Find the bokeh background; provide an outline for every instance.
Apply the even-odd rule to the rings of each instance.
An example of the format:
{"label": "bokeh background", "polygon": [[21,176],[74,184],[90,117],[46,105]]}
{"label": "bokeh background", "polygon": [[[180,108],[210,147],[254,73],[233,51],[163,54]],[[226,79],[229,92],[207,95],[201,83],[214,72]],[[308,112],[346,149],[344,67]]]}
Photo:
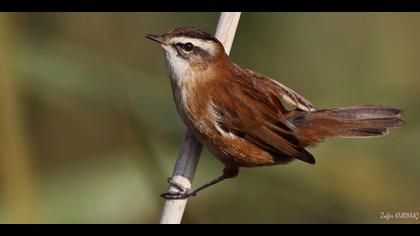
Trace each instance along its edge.
{"label": "bokeh background", "polygon": [[[180,26],[196,26],[214,33],[219,13],[1,13],[0,18],[0,223],[157,223],[163,201],[158,195],[167,189],[166,179],[172,171],[185,128],[176,114],[164,65],[162,49],[142,36],[146,33],[163,33]],[[388,221],[380,218],[381,213],[420,212],[420,157],[419,153],[420,129],[420,13],[243,13],[230,57],[237,63],[277,79],[306,97],[319,107],[347,106],[365,103],[383,103],[403,109],[408,124],[380,139],[334,139],[310,150],[318,160],[315,166],[296,161],[288,165],[253,169],[242,169],[239,178],[222,183],[203,192],[189,201],[183,223],[419,223],[420,220],[395,219]],[[198,185],[220,174],[224,166],[204,150],[194,184]]]}

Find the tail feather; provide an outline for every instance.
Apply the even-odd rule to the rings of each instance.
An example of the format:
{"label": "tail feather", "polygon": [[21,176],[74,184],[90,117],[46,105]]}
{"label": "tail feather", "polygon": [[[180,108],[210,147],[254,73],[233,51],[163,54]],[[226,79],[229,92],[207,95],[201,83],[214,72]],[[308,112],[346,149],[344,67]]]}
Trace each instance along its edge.
{"label": "tail feather", "polygon": [[314,145],[329,137],[371,137],[380,136],[388,134],[390,128],[394,128],[399,127],[404,124],[404,120],[402,116],[402,110],[383,105],[360,105],[344,108],[333,108],[320,110],[313,112],[303,112],[290,120],[297,127],[295,130],[295,134],[299,139],[302,142],[307,145]]}
{"label": "tail feather", "polygon": [[385,135],[389,133],[389,130],[385,128],[357,128],[355,129],[350,129],[347,131],[346,131],[345,135],[337,136],[340,137],[350,138],[353,137],[370,137],[381,136]]}

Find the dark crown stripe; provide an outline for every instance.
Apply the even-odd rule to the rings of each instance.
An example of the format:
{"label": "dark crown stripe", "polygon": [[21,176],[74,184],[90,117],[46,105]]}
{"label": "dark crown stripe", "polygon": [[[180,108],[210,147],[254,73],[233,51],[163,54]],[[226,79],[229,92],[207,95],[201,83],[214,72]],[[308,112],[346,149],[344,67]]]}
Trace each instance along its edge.
{"label": "dark crown stripe", "polygon": [[173,37],[184,37],[195,38],[205,40],[213,41],[218,42],[218,40],[212,35],[204,31],[197,28],[191,27],[182,27],[171,31],[168,34]]}

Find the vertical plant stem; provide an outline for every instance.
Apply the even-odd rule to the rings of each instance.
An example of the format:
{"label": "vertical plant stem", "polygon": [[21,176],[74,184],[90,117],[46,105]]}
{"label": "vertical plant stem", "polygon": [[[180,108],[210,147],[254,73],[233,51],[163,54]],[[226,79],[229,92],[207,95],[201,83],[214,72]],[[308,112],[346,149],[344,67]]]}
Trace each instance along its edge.
{"label": "vertical plant stem", "polygon": [[[194,136],[190,130],[187,130],[181,148],[172,176],[172,180],[182,186],[189,188],[191,187],[193,179],[199,160],[202,149],[202,145]],[[217,27],[215,36],[224,46],[226,53],[229,54],[240,17],[241,12],[225,12],[221,13]],[[165,200],[160,221],[161,224],[180,224],[187,202],[187,199],[180,199],[178,200]],[[177,191],[179,190],[170,185],[169,191]]]}

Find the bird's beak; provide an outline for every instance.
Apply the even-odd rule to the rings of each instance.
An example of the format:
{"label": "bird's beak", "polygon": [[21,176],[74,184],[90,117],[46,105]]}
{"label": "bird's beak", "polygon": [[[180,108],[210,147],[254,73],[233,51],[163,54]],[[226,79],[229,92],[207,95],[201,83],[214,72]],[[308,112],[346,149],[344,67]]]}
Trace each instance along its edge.
{"label": "bird's beak", "polygon": [[146,34],[143,36],[149,39],[159,43],[159,44],[166,45],[166,44],[165,40],[166,41],[164,36],[159,36],[150,34]]}

